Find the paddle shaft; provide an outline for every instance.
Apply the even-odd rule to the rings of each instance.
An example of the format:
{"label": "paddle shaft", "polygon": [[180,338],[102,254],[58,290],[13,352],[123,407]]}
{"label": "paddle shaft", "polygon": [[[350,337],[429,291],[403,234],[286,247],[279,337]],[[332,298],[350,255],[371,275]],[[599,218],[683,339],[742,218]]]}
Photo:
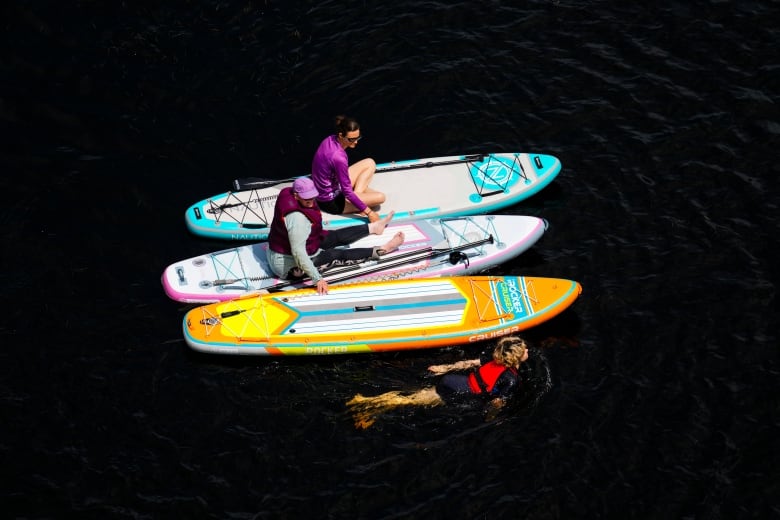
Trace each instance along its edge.
{"label": "paddle shaft", "polygon": [[[391,268],[418,261],[477,247],[486,243],[493,243],[494,239],[491,234],[488,238],[445,249],[438,249],[426,248],[416,251],[403,254],[384,261],[384,263],[380,260],[377,265],[367,270],[356,272],[337,278],[325,278],[328,283],[337,283],[358,276],[376,273]],[[309,278],[304,279],[284,282],[265,288],[270,292],[277,292],[285,287],[312,280]],[[329,273],[331,275],[347,271],[358,271],[361,265],[355,265],[338,271]]]}
{"label": "paddle shaft", "polygon": [[[406,252],[384,260],[379,259],[378,263],[396,261],[404,258],[408,258],[417,255],[421,255],[428,252],[433,251],[433,247],[426,247],[420,249]],[[356,270],[361,268],[361,263],[334,268],[326,273],[330,276]],[[215,285],[224,285],[238,282],[247,278],[234,278],[232,279],[218,279],[211,282]],[[310,277],[293,282],[282,282],[285,284],[290,285],[305,280],[310,280]]]}
{"label": "paddle shaft", "polygon": [[[447,161],[430,161],[423,163],[416,163],[393,165],[377,168],[375,172],[398,171],[403,170],[434,167],[483,160],[486,154],[473,154],[468,155],[461,159],[455,159]],[[269,179],[258,177],[251,177],[249,178],[240,178],[233,181],[233,186],[235,191],[241,191],[266,187],[286,182],[293,182],[297,177],[292,177],[284,179]]]}

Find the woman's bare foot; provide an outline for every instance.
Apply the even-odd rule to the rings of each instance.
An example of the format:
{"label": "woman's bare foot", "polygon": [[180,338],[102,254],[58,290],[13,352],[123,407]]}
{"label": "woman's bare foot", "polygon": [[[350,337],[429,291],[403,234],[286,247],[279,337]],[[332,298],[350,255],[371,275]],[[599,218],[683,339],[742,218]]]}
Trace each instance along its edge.
{"label": "woman's bare foot", "polygon": [[368,224],[369,232],[372,234],[381,235],[384,231],[386,227],[392,219],[394,215],[395,211],[390,211],[386,216],[382,218],[377,221]]}
{"label": "woman's bare foot", "polygon": [[403,243],[405,238],[403,232],[397,232],[390,241],[389,241],[383,246],[378,249],[377,252],[380,255],[384,255],[392,252],[396,250]]}

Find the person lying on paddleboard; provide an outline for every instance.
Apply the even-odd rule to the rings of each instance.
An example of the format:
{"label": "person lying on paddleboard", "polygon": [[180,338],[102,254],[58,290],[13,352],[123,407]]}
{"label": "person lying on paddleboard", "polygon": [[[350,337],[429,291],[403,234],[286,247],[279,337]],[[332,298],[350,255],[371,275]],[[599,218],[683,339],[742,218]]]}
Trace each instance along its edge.
{"label": "person lying on paddleboard", "polygon": [[[460,396],[477,396],[487,399],[486,420],[491,420],[500,410],[522,384],[518,370],[521,364],[529,359],[528,346],[524,340],[516,336],[508,336],[500,339],[493,349],[484,350],[478,359],[466,360],[446,365],[431,365],[428,370],[437,375],[445,374],[435,387],[428,387],[409,394],[394,391],[371,397],[366,397],[358,394],[346,403],[352,414],[357,428],[365,429],[374,423],[377,415],[391,409],[405,405],[437,406]],[[449,374],[455,370],[470,370],[465,374]]]}
{"label": "person lying on paddleboard", "polygon": [[404,242],[404,233],[396,233],[384,246],[371,248],[339,248],[371,234],[381,234],[393,216],[392,212],[385,217],[374,222],[329,231],[322,228],[322,215],[316,201],[318,192],[312,180],[307,177],[302,177],[295,180],[292,186],[282,189],[276,201],[274,215],[270,228],[269,237],[268,261],[273,272],[281,278],[296,280],[308,276],[316,286],[318,294],[328,294],[328,285],[321,272],[338,265],[346,265],[372,258],[378,259],[382,255],[395,251]]}
{"label": "person lying on paddleboard", "polygon": [[368,157],[349,166],[346,149],[354,149],[361,138],[360,126],[355,119],[341,115],[335,118],[336,133],[325,138],[318,147],[312,162],[311,176],[319,193],[317,201],[321,210],[331,214],[358,213],[368,218],[369,222],[377,222],[380,216],[370,208],[385,202],[385,195],[381,192],[373,190],[369,186],[376,169],[376,162]]}

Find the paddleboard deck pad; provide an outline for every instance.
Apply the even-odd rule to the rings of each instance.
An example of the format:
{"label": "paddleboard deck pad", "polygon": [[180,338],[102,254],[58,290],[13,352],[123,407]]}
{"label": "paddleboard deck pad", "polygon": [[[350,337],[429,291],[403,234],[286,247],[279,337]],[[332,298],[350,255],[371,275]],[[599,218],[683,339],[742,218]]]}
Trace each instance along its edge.
{"label": "paddleboard deck pad", "polygon": [[[385,194],[386,200],[377,211],[381,216],[395,210],[395,223],[427,218],[448,217],[492,213],[521,201],[537,193],[551,182],[561,170],[561,162],[551,155],[520,153],[493,153],[487,154],[440,157],[379,164],[371,184],[372,188]],[[267,238],[274,212],[275,203],[281,189],[292,184],[292,178],[277,184],[261,188],[226,192],[195,203],[185,211],[185,221],[189,230],[196,235],[214,238],[241,240],[263,240]],[[365,222],[363,218],[353,215],[335,215],[323,214],[325,229],[333,229]]]}
{"label": "paddleboard deck pad", "polygon": [[[349,247],[370,248],[383,245],[398,232],[404,232],[405,242],[397,251],[384,256],[379,260],[368,260],[359,264],[332,269],[323,273],[329,284],[360,281],[447,276],[475,274],[515,258],[540,239],[547,227],[546,220],[531,216],[493,215],[418,220],[405,223],[390,223],[381,235],[370,235],[352,243]],[[162,284],[167,295],[177,301],[193,303],[207,303],[229,300],[255,291],[303,288],[310,285],[309,280],[296,283],[288,282],[275,276],[270,267],[267,258],[268,242],[263,242],[221,250],[176,262],[167,267],[162,276]]]}
{"label": "paddleboard deck pad", "polygon": [[459,276],[360,283],[334,286],[327,295],[319,295],[313,288],[248,297],[196,307],[185,314],[183,321],[183,333],[186,343],[194,350],[211,353],[239,355],[323,355],[393,351],[451,346],[488,340],[520,332],[552,318],[570,306],[581,294],[581,285],[573,280],[515,276]]}

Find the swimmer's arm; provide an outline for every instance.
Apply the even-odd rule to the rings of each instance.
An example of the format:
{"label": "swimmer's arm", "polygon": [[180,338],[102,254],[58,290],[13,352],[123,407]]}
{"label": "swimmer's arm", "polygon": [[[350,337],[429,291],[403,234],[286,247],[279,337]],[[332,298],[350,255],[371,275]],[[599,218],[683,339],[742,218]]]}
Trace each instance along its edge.
{"label": "swimmer's arm", "polygon": [[429,371],[436,375],[440,375],[454,370],[463,370],[479,366],[481,361],[478,359],[474,359],[472,360],[465,360],[450,364],[436,365],[432,365],[428,367],[428,371]]}

